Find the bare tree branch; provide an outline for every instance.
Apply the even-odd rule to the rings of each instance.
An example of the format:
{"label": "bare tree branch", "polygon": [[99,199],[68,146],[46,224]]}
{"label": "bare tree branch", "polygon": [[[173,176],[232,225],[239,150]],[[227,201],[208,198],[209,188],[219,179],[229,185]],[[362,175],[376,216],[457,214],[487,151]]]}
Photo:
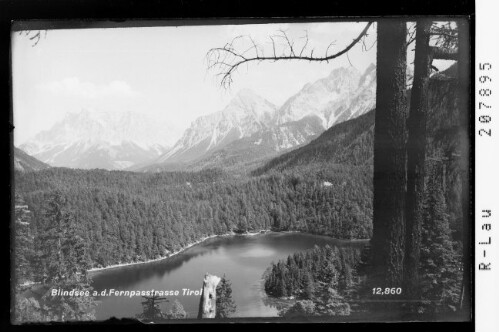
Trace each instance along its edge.
{"label": "bare tree branch", "polygon": [[325,54],[326,58],[328,55],[329,49],[330,47],[335,45],[336,41],[334,41],[330,43],[327,48]]}
{"label": "bare tree branch", "polygon": [[305,37],[302,38],[306,38],[306,40],[303,47],[302,48],[299,55],[302,56],[302,54],[306,48],[308,44],[309,39],[308,37],[308,33],[305,29]]}
{"label": "bare tree branch", "polygon": [[[42,35],[42,31],[40,30],[20,30],[18,34],[22,36],[23,35],[29,39],[32,43],[32,45],[30,46],[34,47],[38,44],[41,39]],[[44,32],[43,37],[46,38],[47,32],[45,29]]]}
{"label": "bare tree branch", "polygon": [[348,61],[350,65],[350,66],[354,67],[351,62],[349,58],[348,52],[347,51],[346,56]]}
{"label": "bare tree branch", "polygon": [[457,41],[458,33],[456,25],[455,27],[455,22],[446,22],[438,24],[436,22],[432,25],[430,33],[431,39],[434,42],[435,46],[441,47],[449,49],[453,49],[457,48]]}
{"label": "bare tree branch", "polygon": [[29,40],[33,41],[34,39],[34,44],[31,46],[33,47],[37,45],[40,40],[41,36],[41,34],[39,30],[36,34],[29,38]]}
{"label": "bare tree branch", "polygon": [[272,42],[273,52],[273,56],[276,57],[277,57],[276,53],[275,42],[273,38],[271,37],[273,36],[269,36],[269,38],[270,38]]}
{"label": "bare tree branch", "polygon": [[441,47],[432,47],[430,48],[433,54],[433,59],[448,60],[458,60],[458,54],[457,50],[453,49],[448,49]]}
{"label": "bare tree branch", "polygon": [[412,43],[415,41],[416,37],[416,25],[414,24],[413,23],[409,29],[407,45],[407,47]]}
{"label": "bare tree branch", "polygon": [[[307,32],[303,38],[305,41],[298,54],[296,54],[294,44],[290,39],[285,31],[281,30],[279,35],[269,36],[272,44],[272,55],[265,55],[263,50],[259,50],[259,45],[250,37],[246,36],[252,46],[243,53],[239,52],[235,49],[234,44],[237,40],[244,38],[244,36],[238,36],[223,47],[213,48],[207,52],[206,57],[208,65],[208,69],[218,69],[220,72],[216,75],[222,77],[220,84],[224,87],[229,87],[232,82],[232,75],[240,66],[254,61],[258,62],[266,61],[297,60],[316,61],[320,62],[332,60],[346,53],[366,36],[369,28],[374,23],[369,21],[359,35],[348,45],[340,51],[328,56],[329,49],[335,42],[331,43],[326,50],[326,54],[322,57],[313,57],[314,49],[310,50],[310,55],[304,55],[309,52],[307,49],[309,40]],[[277,55],[275,38],[280,38],[284,39],[286,46],[281,55]],[[255,56],[246,56],[245,53],[255,48]]]}
{"label": "bare tree branch", "polygon": [[448,33],[442,32],[433,32],[429,34],[432,36],[443,36],[451,38],[458,38],[457,34],[455,34],[457,35]]}

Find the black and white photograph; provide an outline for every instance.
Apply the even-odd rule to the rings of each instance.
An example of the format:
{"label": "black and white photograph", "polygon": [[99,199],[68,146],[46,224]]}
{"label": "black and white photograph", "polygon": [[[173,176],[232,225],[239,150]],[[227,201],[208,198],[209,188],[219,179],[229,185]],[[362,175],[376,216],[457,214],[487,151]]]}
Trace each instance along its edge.
{"label": "black and white photograph", "polygon": [[186,322],[227,322],[256,319],[275,322],[470,322],[472,314],[472,248],[470,206],[470,23],[467,17],[419,17],[252,21],[208,21],[108,23],[79,22],[71,26],[36,26],[27,21],[13,22],[11,34],[13,153],[11,248],[12,325],[60,322],[101,322],[113,319],[159,324]]}

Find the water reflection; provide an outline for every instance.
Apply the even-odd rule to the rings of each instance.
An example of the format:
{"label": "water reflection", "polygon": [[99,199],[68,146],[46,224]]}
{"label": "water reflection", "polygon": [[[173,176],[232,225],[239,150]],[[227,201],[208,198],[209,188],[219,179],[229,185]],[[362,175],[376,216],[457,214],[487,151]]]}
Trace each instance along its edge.
{"label": "water reflection", "polygon": [[[295,233],[269,233],[253,236],[236,236],[212,238],[177,255],[168,259],[154,262],[94,272],[93,277],[93,286],[98,292],[105,289],[126,290],[177,290],[181,292],[183,288],[197,289],[201,288],[203,276],[207,272],[220,276],[224,275],[232,281],[233,297],[237,307],[236,316],[243,317],[261,317],[276,316],[284,303],[267,298],[263,289],[262,274],[269,266],[271,262],[275,262],[295,252],[312,248],[316,245],[321,246],[328,244],[332,246],[361,248],[366,242],[339,241],[328,237]],[[113,316],[120,317],[133,317],[142,310],[140,297],[100,297],[101,303],[97,308],[96,313],[98,319],[106,319]],[[181,296],[175,297],[180,301],[191,318],[196,317],[199,303],[199,296]],[[169,297],[171,302],[175,299]]]}
{"label": "water reflection", "polygon": [[161,278],[170,274],[170,272],[178,269],[184,264],[194,258],[200,256],[208,255],[222,246],[222,243],[218,243],[216,238],[206,240],[201,246],[195,246],[186,250],[183,252],[174,256],[163,260],[147,263],[120,267],[104,270],[94,271],[89,274],[92,280],[92,286],[97,290],[109,288],[128,288],[136,284],[137,280],[141,280],[153,278]]}

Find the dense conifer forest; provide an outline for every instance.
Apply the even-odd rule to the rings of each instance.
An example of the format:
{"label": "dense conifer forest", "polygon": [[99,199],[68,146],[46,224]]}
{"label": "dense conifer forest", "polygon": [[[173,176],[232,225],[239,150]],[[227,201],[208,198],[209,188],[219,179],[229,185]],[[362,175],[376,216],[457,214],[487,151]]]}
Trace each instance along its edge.
{"label": "dense conifer forest", "polygon": [[[265,291],[270,297],[289,298],[296,300],[292,306],[283,308],[280,313],[284,317],[307,316],[331,316],[370,312],[381,310],[371,303],[363,301],[373,291],[365,281],[369,273],[369,252],[372,248],[368,245],[362,249],[319,247],[303,252],[298,252],[270,265],[263,275]],[[456,230],[451,227],[444,191],[444,179],[441,164],[429,164],[427,168],[428,174],[424,196],[424,206],[421,239],[421,260],[420,301],[406,306],[404,310],[413,311],[422,314],[431,314],[456,311],[459,307],[462,278],[462,243],[456,235]],[[402,294],[404,288],[394,289]],[[324,311],[325,306],[330,310]]]}
{"label": "dense conifer forest", "polygon": [[298,252],[289,256],[285,259],[273,264],[264,274],[265,284],[265,291],[272,296],[281,297],[293,297],[301,299],[314,300],[316,296],[324,291],[324,287],[332,287],[340,293],[345,293],[347,289],[351,288],[356,279],[355,275],[355,269],[361,258],[361,253],[360,249],[331,247],[327,245],[323,247],[316,246],[314,249],[302,252]]}
{"label": "dense conifer forest", "polygon": [[88,243],[92,268],[120,263],[146,260],[164,256],[206,236],[236,232],[268,230],[292,230],[327,235],[344,239],[368,239],[371,234],[371,192],[368,169],[338,166],[303,176],[299,174],[289,175],[277,173],[255,178],[235,179],[222,171],[205,171],[198,173],[169,173],[147,174],[93,170],[88,171],[55,168],[35,173],[18,174],[16,186],[33,212],[33,234],[41,234],[47,226],[43,214],[47,202],[56,191],[66,197],[66,209],[73,212],[78,222],[78,234]]}

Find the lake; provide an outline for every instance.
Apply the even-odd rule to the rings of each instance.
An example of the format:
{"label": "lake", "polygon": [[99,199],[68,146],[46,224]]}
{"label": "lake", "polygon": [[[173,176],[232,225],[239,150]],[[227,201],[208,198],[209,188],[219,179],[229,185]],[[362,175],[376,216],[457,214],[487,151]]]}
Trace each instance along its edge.
{"label": "lake", "polygon": [[[170,303],[162,304],[163,311],[167,311],[174,299],[178,299],[184,307],[190,318],[197,318],[200,295],[183,295],[183,289],[200,290],[205,273],[224,276],[232,282],[232,295],[238,309],[234,316],[241,317],[268,317],[277,316],[278,310],[273,303],[265,294],[262,275],[272,262],[276,262],[295,252],[310,249],[317,245],[322,246],[326,245],[342,247],[361,247],[367,242],[338,240],[323,236],[298,233],[277,233],[271,232],[249,236],[227,236],[211,238],[172,257],[164,260],[92,272],[93,281],[92,286],[99,292],[112,289],[118,291],[179,290],[179,296],[168,296]],[[96,309],[96,319],[103,320],[112,317],[133,317],[142,312],[143,297],[107,296],[98,298],[100,302]]]}

